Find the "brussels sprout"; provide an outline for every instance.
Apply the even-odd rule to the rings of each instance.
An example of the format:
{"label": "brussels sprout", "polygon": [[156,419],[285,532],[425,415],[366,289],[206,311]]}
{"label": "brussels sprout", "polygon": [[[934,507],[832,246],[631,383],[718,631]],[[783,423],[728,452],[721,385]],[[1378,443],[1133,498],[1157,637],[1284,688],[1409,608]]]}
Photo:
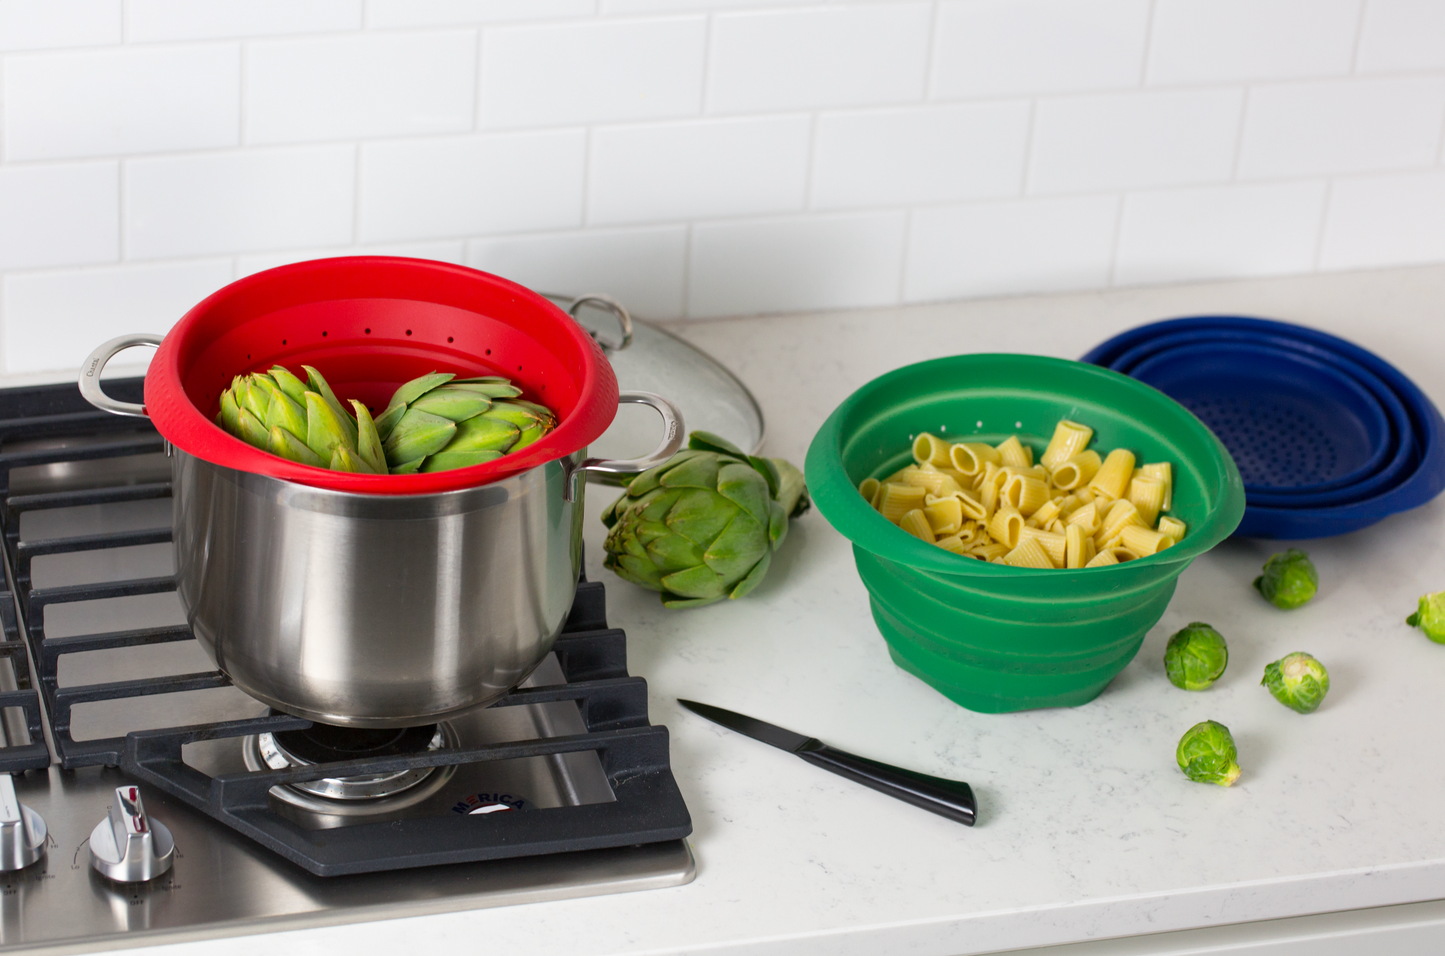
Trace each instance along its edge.
{"label": "brussels sprout", "polygon": [[1195,622],[1174,634],[1167,644],[1164,659],[1167,674],[1171,683],[1184,690],[1197,691],[1206,689],[1222,675],[1228,663],[1228,649],[1224,639],[1210,624]]}
{"label": "brussels sprout", "polygon": [[1271,556],[1264,565],[1262,575],[1254,580],[1253,585],[1266,599],[1281,609],[1294,609],[1306,603],[1315,595],[1318,588],[1318,573],[1305,552],[1294,548]]}
{"label": "brussels sprout", "polygon": [[1181,737],[1176,752],[1177,763],[1186,776],[1193,781],[1230,787],[1239,777],[1241,770],[1237,762],[1237,748],[1228,728],[1214,720],[1207,720],[1193,726]]}
{"label": "brussels sprout", "polygon": [[1296,652],[1266,666],[1261,684],[1267,687],[1272,695],[1283,704],[1302,714],[1308,714],[1318,709],[1329,689],[1329,677],[1325,666],[1308,653]]}
{"label": "brussels sprout", "polygon": [[1419,600],[1418,610],[1408,618],[1406,623],[1411,626],[1420,628],[1430,640],[1445,644],[1445,591],[1424,595]]}

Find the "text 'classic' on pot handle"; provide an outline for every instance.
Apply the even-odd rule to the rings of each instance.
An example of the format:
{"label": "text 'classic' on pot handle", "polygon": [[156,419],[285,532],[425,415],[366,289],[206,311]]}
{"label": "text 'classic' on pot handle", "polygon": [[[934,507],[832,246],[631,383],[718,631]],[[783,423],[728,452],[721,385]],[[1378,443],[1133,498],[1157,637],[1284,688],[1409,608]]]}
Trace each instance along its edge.
{"label": "text 'classic' on pot handle", "polygon": [[100,380],[103,369],[114,356],[125,349],[140,346],[158,347],[163,341],[163,336],[147,333],[138,333],[119,337],[102,344],[88,356],[81,370],[79,388],[84,398],[98,409],[117,415],[136,417],[148,417],[144,405],[116,400],[103,393]]}
{"label": "text 'classic' on pot handle", "polygon": [[612,475],[629,475],[638,474],[666,462],[681,448],[684,438],[684,424],[680,411],[667,400],[653,393],[640,391],[624,391],[619,394],[619,404],[642,404],[650,406],[660,414],[663,420],[664,434],[663,440],[655,450],[645,457],[623,460],[613,460],[590,458],[584,460],[566,476],[564,497],[567,502],[575,501],[577,485],[589,473]]}

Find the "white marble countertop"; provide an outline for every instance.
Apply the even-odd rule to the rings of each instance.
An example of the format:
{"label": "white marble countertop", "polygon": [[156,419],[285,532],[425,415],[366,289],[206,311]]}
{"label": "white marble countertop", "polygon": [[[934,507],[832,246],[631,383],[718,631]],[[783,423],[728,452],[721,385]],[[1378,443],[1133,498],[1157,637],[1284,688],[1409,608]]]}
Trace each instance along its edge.
{"label": "white marble countertop", "polygon": [[[910,954],[950,956],[1445,898],[1445,770],[1439,730],[1445,717],[1445,650],[1402,623],[1422,591],[1445,589],[1445,499],[1350,536],[1307,544],[1322,576],[1319,598],[1298,612],[1280,612],[1258,598],[1249,583],[1277,542],[1232,541],[1200,559],[1181,577],[1174,601],[1136,659],[1096,701],[1080,708],[985,716],[962,709],[894,666],[873,624],[847,543],[815,511],[798,520],[763,585],[747,599],[689,612],[666,612],[651,594],[618,582],[600,569],[602,529],[594,517],[612,493],[594,486],[588,506],[589,575],[608,582],[610,619],[629,633],[630,671],[649,679],[653,720],[671,728],[673,769],[693,816],[698,878],[684,887],[156,948],[172,954],[448,951],[530,954]],[[769,421],[768,452],[801,463],[809,439],[829,411],[855,387],[890,368],[936,355],[983,350],[1035,352],[1074,357],[1117,331],[1151,319],[1203,312],[1254,314],[1298,321],[1346,336],[1390,359],[1445,405],[1445,267],[964,303],[901,309],[688,324],[678,331],[732,367],[757,394]],[[971,830],[882,796],[681,711],[678,695],[715,703],[813,734],[856,753],[975,785],[981,823]],[[1166,682],[1161,659],[1167,634],[1193,619],[1211,621],[1231,642],[1229,671],[1209,692],[1185,693]],[[1174,767],[1174,745],[1185,728],[1208,717],[1229,725],[1237,739],[1244,776],[1231,790],[1191,783]],[[1312,652],[1329,666],[1333,689],[1319,712],[1303,717],[1277,704],[1258,683],[1264,664],[1296,649]]]}

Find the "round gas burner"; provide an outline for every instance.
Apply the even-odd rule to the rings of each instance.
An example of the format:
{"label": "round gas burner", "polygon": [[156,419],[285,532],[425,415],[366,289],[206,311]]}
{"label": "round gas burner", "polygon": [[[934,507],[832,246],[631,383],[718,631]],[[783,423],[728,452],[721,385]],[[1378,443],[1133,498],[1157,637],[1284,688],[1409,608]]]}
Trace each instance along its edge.
{"label": "round gas burner", "polygon": [[[349,760],[416,754],[457,746],[456,735],[448,723],[398,729],[372,729],[339,727],[317,723],[306,729],[254,735],[245,739],[244,757],[252,770],[276,770]],[[453,772],[452,766],[419,768],[344,777],[328,777],[276,786],[270,792],[279,798],[306,808],[331,813],[348,813],[348,804],[363,814],[412,804],[435,792]]]}

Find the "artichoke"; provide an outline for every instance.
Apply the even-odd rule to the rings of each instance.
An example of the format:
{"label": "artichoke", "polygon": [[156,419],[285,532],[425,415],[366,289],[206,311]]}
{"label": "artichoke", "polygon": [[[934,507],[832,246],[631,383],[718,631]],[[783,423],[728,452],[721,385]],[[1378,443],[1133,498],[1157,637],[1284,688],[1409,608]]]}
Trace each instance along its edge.
{"label": "artichoke", "polygon": [[1445,591],[1422,596],[1419,600],[1418,610],[1405,621],[1409,626],[1420,628],[1431,641],[1445,644]]}
{"label": "artichoke", "polygon": [[374,420],[364,403],[352,400],[348,412],[319,371],[304,365],[305,383],[279,364],[266,372],[236,377],[221,397],[216,422],[227,431],[258,448],[299,463],[342,471],[379,474],[445,470],[491,461],[535,441],[556,425],[556,417],[545,407],[516,399],[522,393],[505,378],[492,377],[457,380],[451,373],[431,373],[399,387],[384,413]]}
{"label": "artichoke", "polygon": [[434,372],[405,383],[394,393],[386,409],[375,420],[375,428],[387,466],[392,474],[441,471],[484,463],[530,445],[552,430],[558,422],[554,414],[543,406],[518,399],[522,391],[504,377],[456,378],[451,374]]}
{"label": "artichoke", "polygon": [[605,566],[626,580],[661,593],[663,605],[670,608],[694,607],[748,594],[765,577],[773,553],[785,538],[789,519],[806,511],[810,503],[801,472],[785,460],[750,457],[729,442],[703,431],[694,431],[689,438],[689,446],[662,465],[631,478],[626,492],[609,506],[601,517],[610,530],[605,541]]}
{"label": "artichoke", "polygon": [[1196,691],[1207,689],[1222,675],[1228,663],[1228,649],[1224,638],[1208,624],[1196,622],[1174,634],[1167,644],[1164,660],[1169,681],[1181,689]]}
{"label": "artichoke", "polygon": [[1181,770],[1190,780],[1228,787],[1238,780],[1241,770],[1237,762],[1238,757],[1236,745],[1227,727],[1213,720],[1207,720],[1193,726],[1181,737],[1176,750],[1176,761]]}
{"label": "artichoke", "polygon": [[1253,586],[1268,600],[1280,609],[1294,609],[1308,602],[1318,590],[1318,574],[1315,567],[1305,552],[1292,548],[1271,556],[1264,565],[1262,575],[1253,581]]}
{"label": "artichoke", "polygon": [[1323,664],[1307,653],[1296,652],[1266,666],[1261,684],[1281,703],[1302,714],[1312,713],[1320,706],[1330,686],[1328,672]]}

